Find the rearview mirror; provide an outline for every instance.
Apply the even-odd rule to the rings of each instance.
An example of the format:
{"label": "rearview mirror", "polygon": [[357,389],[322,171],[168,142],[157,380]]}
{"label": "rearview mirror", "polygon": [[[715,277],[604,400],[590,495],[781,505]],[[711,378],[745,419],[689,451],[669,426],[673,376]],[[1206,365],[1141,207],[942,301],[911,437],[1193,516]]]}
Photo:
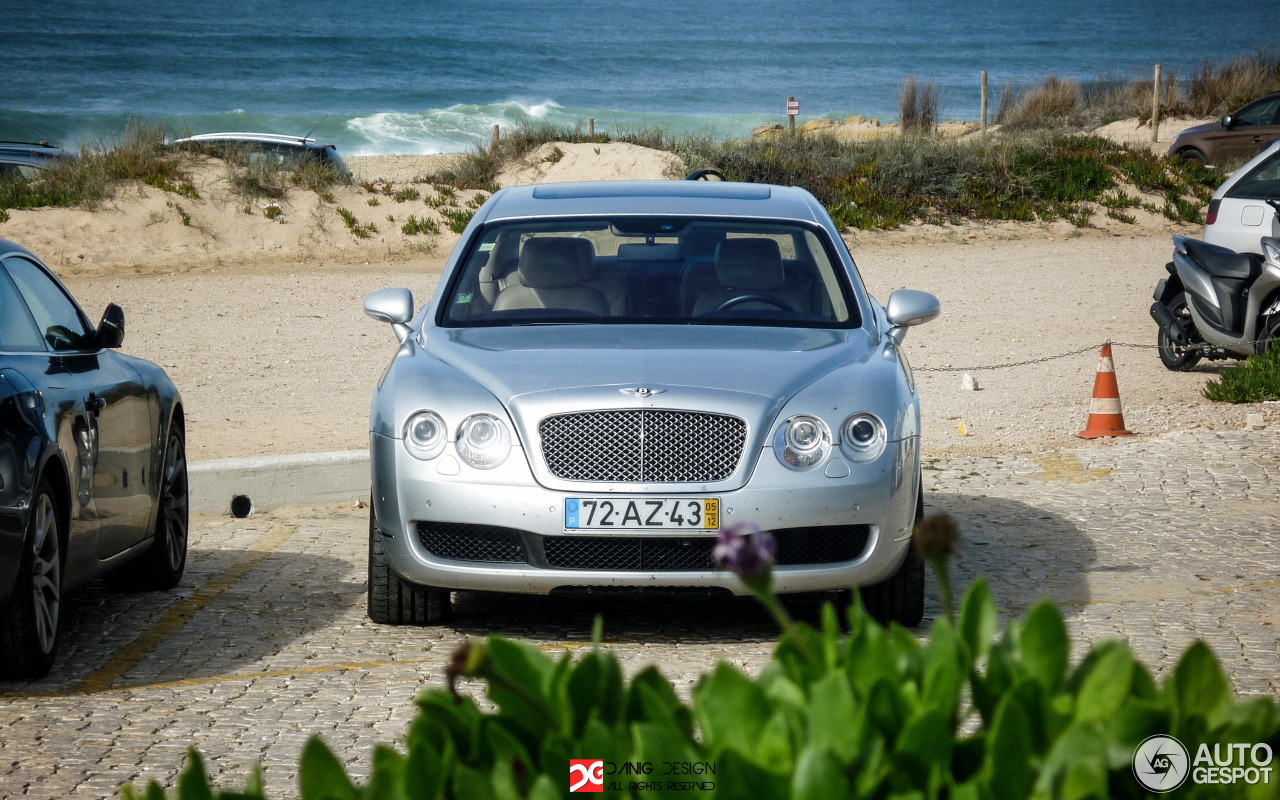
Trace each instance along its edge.
{"label": "rearview mirror", "polygon": [[887,320],[891,327],[889,334],[898,345],[905,337],[907,327],[921,324],[931,321],[939,315],[941,310],[940,301],[932,294],[920,291],[903,289],[892,292],[885,307]]}
{"label": "rearview mirror", "polygon": [[110,303],[105,310],[96,330],[95,340],[98,347],[112,349],[120,347],[123,341],[125,330],[125,320],[122,308],[114,303]]}
{"label": "rearview mirror", "polygon": [[1220,121],[1223,128],[1230,130],[1235,122],[1234,116],[1230,114],[1227,114],[1222,116]]}
{"label": "rearview mirror", "polygon": [[404,342],[412,332],[408,325],[414,315],[414,302],[411,292],[404,288],[390,288],[374,292],[367,297],[364,304],[364,310],[367,316],[377,321],[390,323],[399,341]]}

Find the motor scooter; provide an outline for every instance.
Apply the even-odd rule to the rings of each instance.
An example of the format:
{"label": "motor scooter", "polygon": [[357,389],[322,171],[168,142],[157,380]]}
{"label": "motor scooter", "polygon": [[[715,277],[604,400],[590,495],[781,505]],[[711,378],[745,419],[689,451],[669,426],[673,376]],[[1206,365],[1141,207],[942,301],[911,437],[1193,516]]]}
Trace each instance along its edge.
{"label": "motor scooter", "polygon": [[1181,235],[1174,235],[1174,259],[1165,266],[1170,275],[1157,283],[1150,312],[1158,327],[1158,350],[1161,360],[1170,371],[1188,371],[1203,358],[1212,359],[1243,358],[1265,352],[1271,340],[1280,340],[1280,240],[1269,236],[1260,238],[1263,255],[1237,252]]}

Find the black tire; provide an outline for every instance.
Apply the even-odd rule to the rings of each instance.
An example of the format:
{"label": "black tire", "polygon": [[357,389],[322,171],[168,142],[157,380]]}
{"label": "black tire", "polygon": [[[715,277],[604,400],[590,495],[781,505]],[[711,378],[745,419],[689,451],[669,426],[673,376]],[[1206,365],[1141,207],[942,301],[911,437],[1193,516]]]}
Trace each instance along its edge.
{"label": "black tire", "polygon": [[165,451],[161,479],[160,496],[152,532],[152,544],[140,556],[108,574],[105,579],[110,588],[122,591],[165,590],[175,587],[184,575],[189,539],[189,500],[184,432],[178,428],[171,432]]}
{"label": "black tire", "polygon": [[[1190,371],[1202,358],[1199,350],[1183,348],[1173,343],[1162,328],[1158,332],[1157,341],[1159,357],[1166,368],[1172,371]],[[1167,304],[1170,311],[1181,324],[1193,344],[1203,343],[1203,339],[1196,328],[1187,305],[1185,292],[1178,292]]]}
{"label": "black tire", "polygon": [[42,479],[37,491],[23,544],[19,571],[9,600],[0,610],[0,676],[8,678],[40,678],[48,673],[55,659],[61,630],[60,619],[62,589],[61,572],[65,559],[63,525],[58,513],[56,495],[47,479]]}
{"label": "black tire", "polygon": [[1272,344],[1280,344],[1280,313],[1276,313],[1264,319],[1259,329],[1261,334],[1258,338],[1257,351],[1259,355],[1265,354]]}
{"label": "black tire", "polygon": [[[906,627],[916,627],[923,621],[925,578],[925,565],[912,544],[899,570],[890,578],[878,584],[859,588],[864,608],[873,618],[885,625],[895,621]],[[922,521],[924,513],[922,481],[918,480],[919,489],[917,498],[915,522]],[[837,607],[847,606],[852,598],[847,590],[838,595]]]}
{"label": "black tire", "polygon": [[434,625],[446,622],[451,613],[450,591],[443,589],[418,585],[403,580],[391,569],[371,501],[370,511],[367,606],[369,618],[375,623],[393,625]]}
{"label": "black tire", "polygon": [[1207,159],[1204,153],[1200,150],[1196,148],[1186,148],[1177,152],[1177,155],[1188,161],[1193,161],[1203,165],[1207,163]]}

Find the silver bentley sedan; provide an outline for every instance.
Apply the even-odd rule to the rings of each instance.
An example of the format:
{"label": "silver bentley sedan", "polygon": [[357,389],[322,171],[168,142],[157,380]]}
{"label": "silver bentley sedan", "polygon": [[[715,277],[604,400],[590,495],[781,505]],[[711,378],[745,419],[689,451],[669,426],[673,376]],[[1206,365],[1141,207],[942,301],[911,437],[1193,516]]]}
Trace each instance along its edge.
{"label": "silver bentley sedan", "polygon": [[544,594],[569,589],[662,587],[747,592],[738,578],[713,566],[712,549],[720,528],[748,522],[771,533],[776,543],[775,589],[784,593],[859,589],[873,614],[913,626],[921,621],[925,572],[909,541],[923,507],[919,463],[919,402],[911,370],[900,347],[907,327],[935,318],[941,307],[933,295],[899,289],[882,308],[869,295],[826,210],[806,190],[768,185],[693,181],[615,182],[515,186],[497,192],[480,208],[449,258],[433,298],[417,315],[408,289],[384,289],[366,299],[365,313],[392,326],[400,344],[373,397],[370,432],[372,464],[368,614],[380,624],[433,624],[447,617],[452,589]]}

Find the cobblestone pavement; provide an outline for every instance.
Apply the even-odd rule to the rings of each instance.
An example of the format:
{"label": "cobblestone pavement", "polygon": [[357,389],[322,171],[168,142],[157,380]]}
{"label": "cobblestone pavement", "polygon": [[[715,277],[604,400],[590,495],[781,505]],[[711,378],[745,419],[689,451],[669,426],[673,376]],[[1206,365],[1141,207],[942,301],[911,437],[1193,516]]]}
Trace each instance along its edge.
{"label": "cobblestone pavement", "polygon": [[[425,685],[441,685],[445,660],[463,637],[496,631],[529,639],[551,652],[579,647],[588,640],[594,614],[604,614],[606,639],[630,671],[653,661],[686,693],[699,673],[721,658],[754,670],[767,660],[776,630],[750,600],[699,598],[534,598],[461,593],[451,626],[426,629],[377,627],[364,617],[366,511],[348,507],[296,507],[242,520],[209,516],[195,519],[187,577],[174,592],[117,595],[97,584],[75,593],[64,607],[68,627],[52,677],[28,684],[0,684],[0,797],[107,797],[123,782],[153,778],[171,786],[191,744],[204,752],[210,772],[227,788],[241,786],[253,762],[261,760],[269,793],[278,798],[295,795],[295,762],[309,734],[320,733],[359,775],[366,769],[370,744],[397,740],[413,715],[412,697]],[[1200,636],[1215,648],[1242,693],[1275,695],[1280,681],[1280,555],[1275,546],[1280,526],[1280,436],[1273,432],[1184,433],[1040,455],[936,460],[926,465],[927,506],[956,516],[964,533],[955,568],[961,585],[978,574],[989,578],[1005,613],[1015,615],[1046,594],[1063,604],[1079,650],[1097,638],[1124,637],[1157,672],[1166,671],[1189,641]],[[927,616],[939,613],[932,585]]]}

